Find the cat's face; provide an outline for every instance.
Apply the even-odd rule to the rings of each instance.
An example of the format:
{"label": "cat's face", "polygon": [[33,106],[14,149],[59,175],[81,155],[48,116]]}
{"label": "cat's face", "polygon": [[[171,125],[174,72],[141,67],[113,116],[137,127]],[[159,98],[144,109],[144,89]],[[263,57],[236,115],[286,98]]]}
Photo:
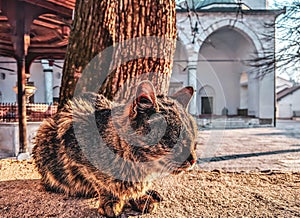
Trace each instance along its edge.
{"label": "cat's face", "polygon": [[193,95],[194,89],[191,87],[187,87],[182,89],[170,97],[162,96],[156,96],[155,90],[150,82],[142,82],[137,89],[136,96],[131,106],[129,115],[131,128],[135,131],[136,137],[140,137],[143,140],[136,140],[136,144],[134,146],[138,152],[139,157],[136,157],[144,161],[149,161],[157,159],[157,162],[163,166],[159,166],[174,175],[192,168],[196,163],[196,144],[197,128],[193,118],[188,114],[187,109],[188,104]]}

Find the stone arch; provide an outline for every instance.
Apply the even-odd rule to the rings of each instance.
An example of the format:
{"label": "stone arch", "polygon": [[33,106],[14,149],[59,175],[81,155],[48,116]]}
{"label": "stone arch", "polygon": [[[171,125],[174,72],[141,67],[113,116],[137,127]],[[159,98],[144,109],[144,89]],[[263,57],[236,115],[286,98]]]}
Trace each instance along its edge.
{"label": "stone arch", "polygon": [[[238,113],[241,106],[245,109],[249,106],[244,102],[248,102],[248,98],[242,100],[242,95],[248,96],[248,90],[242,90],[241,83],[240,81],[242,72],[251,72],[252,68],[244,64],[242,60],[247,60],[251,58],[251,55],[257,52],[257,49],[251,39],[241,31],[228,25],[219,28],[212,32],[204,41],[199,51],[198,68],[198,74],[201,81],[208,81],[203,84],[209,84],[216,89],[217,97],[221,94],[225,96],[226,105],[221,104],[219,98],[216,102],[216,111],[217,115],[222,114],[222,110],[226,107],[229,115],[234,115]],[[217,88],[218,86],[210,75],[214,74],[220,84],[222,92]]]}
{"label": "stone arch", "polygon": [[257,53],[260,58],[265,56],[264,53],[264,49],[262,43],[255,32],[244,23],[235,19],[225,19],[214,23],[207,28],[206,31],[201,32],[197,38],[199,39],[197,40],[198,44],[197,49],[201,50],[200,49],[207,38],[216,31],[221,28],[227,27],[232,28],[241,34],[247,39],[252,41],[249,43],[253,43],[256,49],[256,51],[262,51],[262,53],[258,52]]}
{"label": "stone arch", "polygon": [[215,92],[216,93],[213,87],[209,85],[204,85],[199,91],[199,95],[202,96],[215,96]]}

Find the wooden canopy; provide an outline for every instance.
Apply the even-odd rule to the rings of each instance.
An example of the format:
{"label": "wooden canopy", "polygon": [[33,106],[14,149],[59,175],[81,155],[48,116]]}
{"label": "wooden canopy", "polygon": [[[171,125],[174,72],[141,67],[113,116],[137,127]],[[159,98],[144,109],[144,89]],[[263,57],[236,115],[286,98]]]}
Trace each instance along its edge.
{"label": "wooden canopy", "polygon": [[35,58],[64,58],[65,53],[68,41],[68,37],[71,23],[73,10],[75,6],[75,0],[0,0],[0,56],[6,56],[20,58],[23,56],[20,46],[22,47],[23,41],[25,46],[24,53],[27,63],[31,63]]}
{"label": "wooden canopy", "polygon": [[26,100],[25,92],[26,76],[29,72],[30,66],[33,60],[40,58],[55,59],[63,59],[65,55],[68,42],[68,38],[72,21],[72,16],[75,5],[75,0],[0,0],[0,56],[14,57],[16,59],[17,67],[18,112],[19,118],[19,157],[23,157],[22,154],[28,154],[27,142]]}

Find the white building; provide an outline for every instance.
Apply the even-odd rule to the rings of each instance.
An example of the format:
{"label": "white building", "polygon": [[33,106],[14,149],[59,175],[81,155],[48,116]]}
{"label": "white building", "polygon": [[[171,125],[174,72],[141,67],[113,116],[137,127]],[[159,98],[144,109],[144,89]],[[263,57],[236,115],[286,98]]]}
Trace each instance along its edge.
{"label": "white building", "polygon": [[283,90],[277,93],[277,104],[278,112],[277,114],[278,118],[289,119],[290,119],[294,117],[300,117],[300,86],[294,86],[292,87],[286,88]]}
{"label": "white building", "polygon": [[291,88],[294,85],[293,82],[290,81],[279,76],[277,76],[276,81],[276,93],[278,93],[282,91],[287,88]]}
{"label": "white building", "polygon": [[[177,16],[178,36],[179,40],[176,53],[173,74],[171,80],[171,90],[174,91],[181,86],[191,85],[196,88],[196,94],[190,105],[190,112],[195,115],[246,115],[258,118],[265,123],[273,124],[275,117],[275,70],[261,78],[257,76],[262,69],[250,67],[245,64],[248,60],[256,57],[263,58],[266,52],[274,51],[275,40],[266,39],[264,36],[273,32],[273,27],[265,27],[266,23],[274,23],[275,19],[282,11],[267,10],[267,3],[265,0],[247,1],[241,1],[245,4],[240,4],[233,0],[194,0],[195,4],[195,8],[190,7],[190,13],[183,9],[177,11]],[[187,7],[182,2],[181,7]]]}
{"label": "white building", "polygon": [[277,105],[277,118],[284,119],[290,119],[294,117],[300,117],[300,86],[298,85],[294,85],[294,83],[290,81],[278,76],[277,79],[276,83]]}

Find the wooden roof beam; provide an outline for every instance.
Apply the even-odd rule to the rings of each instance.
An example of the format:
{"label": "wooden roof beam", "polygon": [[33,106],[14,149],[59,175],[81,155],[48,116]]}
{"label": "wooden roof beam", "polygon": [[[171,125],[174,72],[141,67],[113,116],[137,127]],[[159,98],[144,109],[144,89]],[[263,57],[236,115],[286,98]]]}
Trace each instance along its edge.
{"label": "wooden roof beam", "polygon": [[53,12],[53,13],[63,15],[65,17],[71,18],[72,16],[73,10],[57,4],[48,1],[42,0],[23,0],[24,2],[37,6],[47,9]]}
{"label": "wooden roof beam", "polygon": [[39,25],[39,26],[51,29],[56,29],[60,28],[60,25],[56,24],[52,24],[45,22],[41,20],[34,20],[33,23],[35,25]]}
{"label": "wooden roof beam", "polygon": [[38,44],[32,45],[28,48],[30,49],[52,49],[56,48],[60,49],[59,48],[63,47],[64,50],[67,47],[68,43],[69,42],[59,42],[61,43],[57,43],[49,44],[50,43],[45,44],[41,44],[37,45]]}
{"label": "wooden roof beam", "polygon": [[45,21],[56,25],[66,25],[66,23],[58,19],[54,19],[43,15],[39,17],[39,20]]}
{"label": "wooden roof beam", "polygon": [[6,21],[7,23],[8,19],[6,16],[5,16],[0,16],[0,21]]}
{"label": "wooden roof beam", "polygon": [[73,9],[75,8],[75,1],[77,0],[47,0],[47,1],[55,3],[55,4],[64,6],[68,8]]}
{"label": "wooden roof beam", "polygon": [[8,45],[2,44],[0,46],[0,50],[12,51],[13,47],[11,43],[11,45],[7,44]]}
{"label": "wooden roof beam", "polygon": [[0,37],[0,47],[3,45],[7,45],[12,46],[12,42],[6,38],[4,38]]}

